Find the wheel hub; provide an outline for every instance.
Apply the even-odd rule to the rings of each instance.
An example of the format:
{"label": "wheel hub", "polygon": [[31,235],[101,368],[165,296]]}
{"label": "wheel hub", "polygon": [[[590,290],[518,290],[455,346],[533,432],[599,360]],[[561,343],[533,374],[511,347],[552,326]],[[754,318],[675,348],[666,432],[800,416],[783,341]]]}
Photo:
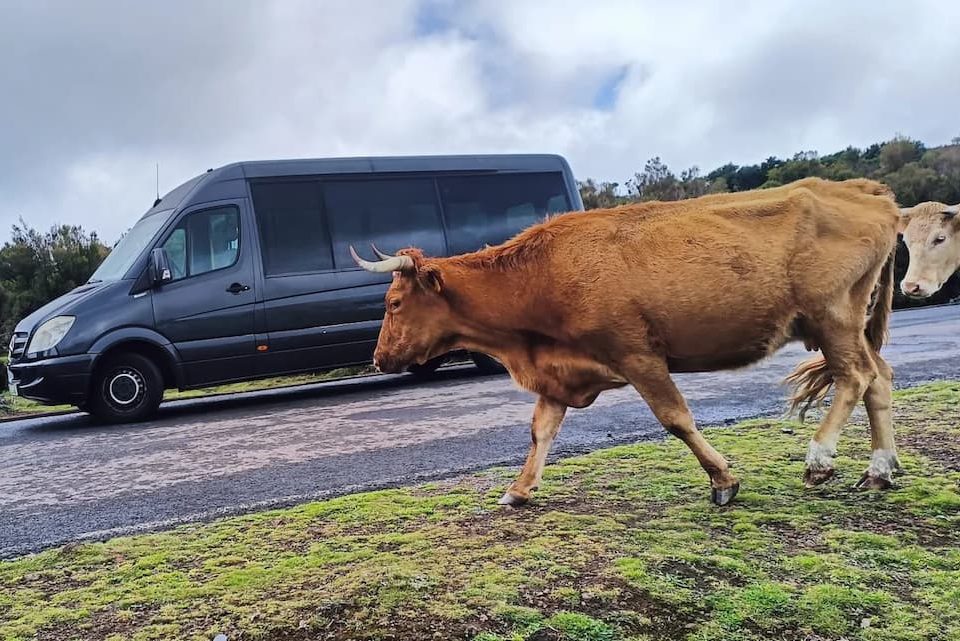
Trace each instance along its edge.
{"label": "wheel hub", "polygon": [[119,407],[129,407],[135,404],[142,396],[144,388],[143,379],[141,375],[136,370],[125,369],[115,373],[109,380],[107,384],[107,392],[111,401]]}

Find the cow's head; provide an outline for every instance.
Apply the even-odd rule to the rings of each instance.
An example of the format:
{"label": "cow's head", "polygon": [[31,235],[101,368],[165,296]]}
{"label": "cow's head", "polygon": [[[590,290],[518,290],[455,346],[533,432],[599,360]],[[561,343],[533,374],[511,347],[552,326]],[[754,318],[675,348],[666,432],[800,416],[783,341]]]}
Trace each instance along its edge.
{"label": "cow's head", "polygon": [[909,252],[909,267],[900,287],[904,294],[916,298],[925,298],[935,294],[960,266],[960,219],[957,215],[960,210],[960,205],[949,206],[936,202],[924,202],[913,207],[901,209],[900,229]]}
{"label": "cow's head", "polygon": [[442,272],[435,259],[427,259],[419,249],[404,249],[395,256],[386,255],[373,247],[380,260],[372,262],[361,259],[351,246],[351,254],[359,267],[374,273],[393,273],[393,280],[385,296],[386,311],[374,355],[374,365],[381,371],[388,373],[399,372],[414,364],[420,364],[448,352],[453,348],[454,334],[451,329],[449,304],[444,295]]}

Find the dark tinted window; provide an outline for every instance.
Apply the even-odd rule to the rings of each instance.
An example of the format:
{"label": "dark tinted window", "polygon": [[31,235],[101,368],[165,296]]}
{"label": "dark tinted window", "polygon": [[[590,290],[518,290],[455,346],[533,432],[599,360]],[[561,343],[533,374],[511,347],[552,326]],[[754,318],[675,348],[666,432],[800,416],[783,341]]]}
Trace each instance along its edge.
{"label": "dark tinted window", "polygon": [[239,254],[240,232],[239,211],[232,206],[193,213],[183,218],[164,243],[163,247],[167,252],[174,280],[228,267],[235,263]]}
{"label": "dark tinted window", "polygon": [[325,181],[323,186],[325,206],[333,240],[335,262],[338,269],[354,268],[355,264],[349,253],[349,245],[353,245],[361,255],[370,255],[370,244],[374,242],[381,251],[391,253],[409,246],[421,248],[427,255],[443,255],[445,250],[435,187],[433,179],[376,179],[364,181]]}
{"label": "dark tinted window", "polygon": [[570,207],[561,173],[520,173],[478,176],[447,177],[438,179],[447,225],[450,250],[453,254],[469,252],[482,248],[484,244],[499,244],[525,228],[544,219],[547,214],[568,211]]}
{"label": "dark tinted window", "polygon": [[283,182],[254,182],[251,187],[260,234],[265,275],[276,275],[329,270],[333,268],[330,239],[323,215],[319,181]]}

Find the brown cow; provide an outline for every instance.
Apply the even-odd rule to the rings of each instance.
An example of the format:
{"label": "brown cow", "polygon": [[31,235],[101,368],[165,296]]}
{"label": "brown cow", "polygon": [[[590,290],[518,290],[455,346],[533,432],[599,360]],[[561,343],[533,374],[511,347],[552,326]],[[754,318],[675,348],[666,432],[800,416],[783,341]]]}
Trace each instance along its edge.
{"label": "brown cow", "polygon": [[[890,415],[892,371],[878,353],[886,332],[893,291],[893,257],[899,212],[887,188],[865,179],[832,182],[813,178],[772,189],[709,196],[678,202],[650,202],[560,215],[527,229],[501,245],[447,258],[427,258],[416,248],[369,263],[352,254],[362,268],[376,272],[395,272],[386,296],[386,312],[373,362],[383,372],[395,372],[458,348],[482,352],[500,359],[518,385],[538,395],[532,423],[532,445],[522,471],[499,502],[514,505],[525,503],[539,483],[547,454],[568,407],[587,408],[602,391],[630,384],[641,394],[665,428],[689,446],[710,478],[714,503],[728,504],[740,488],[726,461],[703,437],[669,373],[711,371],[742,367],[760,360],[794,339],[824,354],[800,366],[793,375],[795,407],[818,402],[834,384],[836,397],[810,444],[805,479],[809,486],[829,479],[840,431],[860,398],[865,402],[872,430],[873,457],[858,486],[887,487],[897,462]],[[877,304],[868,322],[865,316],[878,283]]]}
{"label": "brown cow", "polygon": [[900,286],[904,294],[914,298],[926,298],[936,293],[960,266],[960,216],[960,205],[949,206],[938,202],[923,202],[913,207],[901,209],[901,229],[909,254],[909,268]]}

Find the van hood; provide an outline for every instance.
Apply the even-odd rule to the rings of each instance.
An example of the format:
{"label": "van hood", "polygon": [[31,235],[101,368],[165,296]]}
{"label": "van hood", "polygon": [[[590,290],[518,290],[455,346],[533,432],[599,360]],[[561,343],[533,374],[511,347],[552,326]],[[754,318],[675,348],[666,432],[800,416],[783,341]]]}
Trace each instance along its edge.
{"label": "van hood", "polygon": [[93,296],[99,292],[120,285],[123,281],[115,282],[101,282],[84,284],[61,296],[49,302],[24,318],[16,325],[14,332],[32,333],[35,328],[47,319],[60,315],[67,315],[81,302]]}

